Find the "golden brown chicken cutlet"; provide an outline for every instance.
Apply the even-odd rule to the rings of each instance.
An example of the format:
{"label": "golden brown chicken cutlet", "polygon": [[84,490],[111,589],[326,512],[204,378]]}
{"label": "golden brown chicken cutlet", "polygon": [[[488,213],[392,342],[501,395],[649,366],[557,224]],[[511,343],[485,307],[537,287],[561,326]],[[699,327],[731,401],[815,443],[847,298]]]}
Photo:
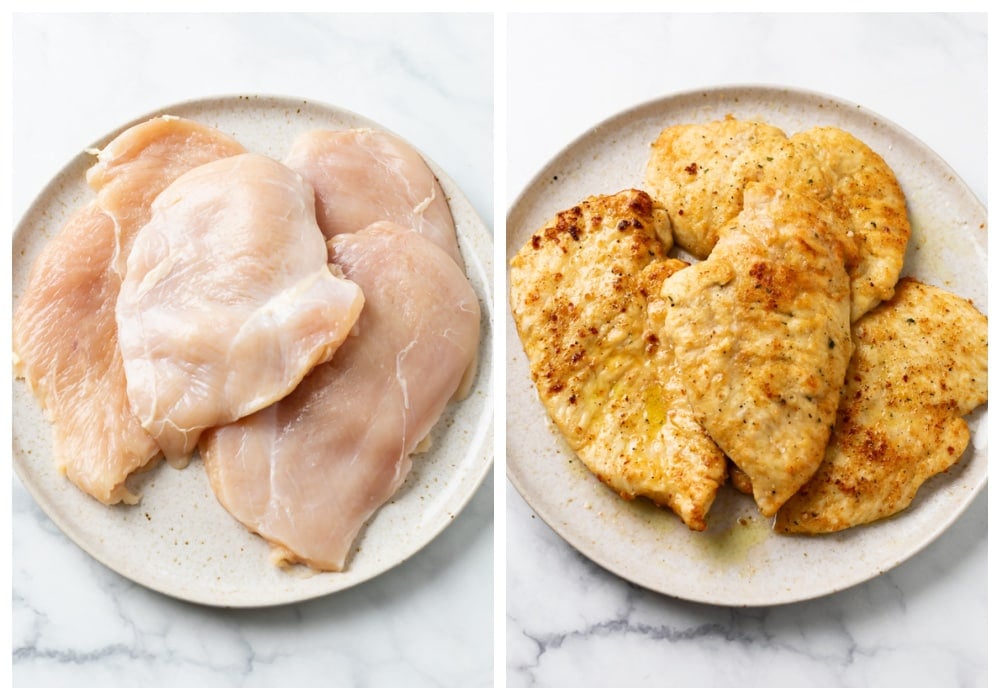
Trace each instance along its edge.
{"label": "golden brown chicken cutlet", "polygon": [[672,346],[689,404],[707,433],[751,480],[755,500],[763,515],[770,516],[813,475],[820,463],[832,428],[851,350],[849,281],[840,249],[820,205],[810,198],[754,183],[745,191],[743,212],[724,229],[709,258],[669,277],[659,292],[668,307],[661,326],[653,332]]}
{"label": "golden brown chicken cutlet", "polygon": [[828,533],[881,519],[907,508],[925,480],[948,469],[960,459],[971,437],[964,417],[987,400],[988,320],[966,299],[906,277],[898,285],[894,297],[863,317],[853,329],[855,353],[852,357],[834,431],[820,471],[779,510],[774,529],[784,533]]}
{"label": "golden brown chicken cutlet", "polygon": [[840,219],[845,222],[858,250],[856,267],[851,270],[852,288],[852,321],[856,321],[882,301],[891,298],[900,275],[911,230],[904,194],[892,170],[882,157],[850,133],[834,127],[817,127],[793,136],[792,142],[811,144],[817,154],[824,158],[823,169],[833,174],[834,188],[826,202]]}
{"label": "golden brown chicken cutlet", "polygon": [[706,258],[716,243],[721,227],[738,214],[742,207],[742,194],[746,184],[756,173],[747,171],[736,163],[750,147],[759,142],[778,142],[786,140],[784,132],[766,123],[729,118],[702,124],[686,124],[669,126],[662,131],[652,145],[646,172],[646,187],[651,196],[663,205],[670,217],[675,243],[699,258]]}
{"label": "golden brown chicken cutlet", "polygon": [[627,499],[643,496],[675,511],[692,530],[704,530],[706,515],[725,476],[725,459],[695,419],[682,392],[671,356],[649,324],[649,303],[665,279],[687,263],[665,257],[671,239],[667,220],[644,191],[627,190],[614,195],[593,197],[561,213],[532,235],[510,264],[510,304],[540,399],[567,442],[583,462],[599,479]]}
{"label": "golden brown chicken cutlet", "polygon": [[646,172],[646,188],[668,210],[678,244],[698,257],[705,258],[718,240],[722,228],[742,209],[744,190],[755,181],[811,197],[830,209],[832,226],[841,241],[852,287],[852,320],[856,320],[882,300],[889,298],[902,268],[903,258],[910,233],[905,197],[892,170],[878,154],[850,133],[836,127],[819,127],[787,137],[783,131],[757,121],[743,121],[729,118],[713,122],[670,126],[663,130],[652,146]]}
{"label": "golden brown chicken cutlet", "polygon": [[[923,481],[957,463],[971,438],[964,416],[986,401],[986,318],[967,301],[911,279],[899,280],[911,232],[906,197],[889,163],[860,139],[838,127],[818,126],[789,136],[775,125],[729,117],[705,123],[667,125],[653,142],[645,168],[645,189],[592,198],[560,213],[535,233],[510,263],[511,307],[540,399],[571,448],[597,477],[627,499],[642,495],[673,509],[692,530],[703,530],[718,487],[728,479],[736,490],[750,495],[780,533],[830,532],[884,518],[908,507]],[[697,260],[693,264],[666,256],[674,242]]]}

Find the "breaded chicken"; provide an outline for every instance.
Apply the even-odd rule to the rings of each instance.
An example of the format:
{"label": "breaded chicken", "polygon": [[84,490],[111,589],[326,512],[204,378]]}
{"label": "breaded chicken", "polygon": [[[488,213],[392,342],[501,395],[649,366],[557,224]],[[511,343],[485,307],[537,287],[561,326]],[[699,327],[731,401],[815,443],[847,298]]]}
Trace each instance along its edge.
{"label": "breaded chicken", "polygon": [[786,533],[828,533],[885,518],[908,507],[923,481],[957,463],[970,440],[968,425],[962,417],[987,400],[987,372],[988,352],[987,319],[969,301],[906,277],[899,282],[894,296],[860,320],[853,329],[855,347],[836,425],[821,468],[805,486],[779,510],[775,524],[776,531]]}
{"label": "breaded chicken", "polygon": [[850,354],[850,291],[843,256],[823,209],[814,199],[753,183],[745,190],[743,211],[723,231],[709,258],[671,276],[659,292],[668,305],[661,327],[653,332],[672,346],[690,405],[706,431],[752,482],[755,501],[763,514],[769,517],[811,477],[820,464],[832,428]]}
{"label": "breaded chicken", "polygon": [[646,187],[668,210],[678,244],[700,257],[706,257],[717,241],[722,227],[741,210],[745,188],[755,181],[815,198],[830,209],[832,224],[843,248],[852,288],[852,320],[856,320],[882,300],[890,297],[903,264],[903,256],[910,234],[905,198],[892,170],[878,154],[848,132],[832,127],[820,127],[788,137],[776,128],[759,122],[728,119],[719,121],[666,127],[653,145],[646,171]]}
{"label": "breaded chicken", "polygon": [[701,124],[684,124],[666,127],[653,143],[647,167],[645,186],[654,199],[663,204],[669,214],[676,243],[699,258],[706,258],[716,243],[720,228],[738,214],[742,206],[742,193],[746,183],[755,172],[745,173],[742,168],[734,168],[734,163],[751,145],[763,141],[785,141],[785,133],[778,128],[761,122],[727,119]]}
{"label": "breaded chicken", "polygon": [[645,192],[627,190],[614,195],[590,198],[557,216],[532,236],[510,263],[510,305],[540,399],[557,427],[585,465],[602,481],[628,500],[641,495],[674,510],[692,530],[704,530],[706,514],[725,475],[724,457],[697,423],[684,397],[670,354],[648,324],[648,303],[668,276],[687,263],[665,257],[670,242],[669,223]]}

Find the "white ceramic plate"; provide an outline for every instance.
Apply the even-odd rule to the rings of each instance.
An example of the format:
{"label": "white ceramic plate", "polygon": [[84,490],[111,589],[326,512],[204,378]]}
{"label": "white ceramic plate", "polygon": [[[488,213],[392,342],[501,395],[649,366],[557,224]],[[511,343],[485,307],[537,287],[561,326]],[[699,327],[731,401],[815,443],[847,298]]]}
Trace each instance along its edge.
{"label": "white ceramic plate", "polygon": [[[611,572],[647,588],[691,601],[734,606],[770,605],[803,600],[835,592],[886,572],[930,543],[958,518],[987,480],[986,406],[971,414],[972,443],[956,467],[924,484],[910,508],[892,519],[823,537],[777,536],[749,499],[723,487],[710,513],[707,532],[690,532],[675,515],[641,500],[627,503],[597,481],[574,455],[548,419],[531,382],[527,362],[509,311],[507,316],[507,436],[507,470],[509,479],[539,516],[576,549]],[[732,114],[738,118],[765,120],[791,134],[820,124],[846,128],[881,154],[895,171],[908,200],[913,232],[903,273],[972,299],[981,312],[987,313],[986,210],[946,163],[904,130],[865,109],[824,95],[769,87],[735,87],[680,94],[643,104],[597,125],[562,151],[534,178],[509,211],[507,223],[507,261],[537,228],[556,213],[591,195],[613,193],[628,187],[642,187],[649,145],[662,128],[672,123],[707,121]]]}
{"label": "white ceramic plate", "polygon": [[[412,471],[399,492],[371,519],[359,538],[345,572],[307,575],[286,573],[268,564],[269,545],[236,522],[215,500],[197,455],[188,468],[178,471],[163,465],[128,481],[143,496],[139,505],[107,507],[79,491],[53,468],[50,427],[22,381],[13,382],[13,448],[15,471],[43,511],[77,544],[105,565],[144,586],[181,599],[217,606],[242,607],[273,605],[313,598],[356,585],[400,563],[423,547],[454,519],[475,492],[492,465],[492,319],[491,315],[492,235],[455,183],[429,159],[452,207],[467,272],[482,306],[480,363],[473,391],[465,401],[451,406],[434,429],[432,450],[414,457]],[[201,100],[166,107],[125,125],[88,146],[102,147],[126,127],[164,113],[191,118],[231,134],[249,150],[282,159],[292,139],[309,128],[386,128],[345,110],[305,100],[255,96],[234,96]],[[81,153],[59,172],[32,205],[15,232],[13,246],[13,292],[16,305],[33,259],[73,210],[93,198],[83,175],[95,159],[81,148]]]}

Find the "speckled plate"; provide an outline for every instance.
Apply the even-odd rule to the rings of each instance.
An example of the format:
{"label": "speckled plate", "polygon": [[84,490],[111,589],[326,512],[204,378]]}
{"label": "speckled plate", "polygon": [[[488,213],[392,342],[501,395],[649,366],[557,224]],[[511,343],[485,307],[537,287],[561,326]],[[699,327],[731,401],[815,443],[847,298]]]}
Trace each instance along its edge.
{"label": "speckled plate", "polygon": [[[238,523],[215,500],[198,457],[183,471],[161,465],[128,481],[143,497],[139,505],[106,507],[79,491],[53,467],[50,427],[23,381],[14,381],[12,403],[14,469],[39,506],[70,538],[101,563],[148,588],[182,599],[209,605],[243,608],[297,602],[354,586],[398,564],[417,552],[449,524],[466,504],[492,466],[493,403],[491,398],[492,353],[492,235],[458,187],[441,169],[427,160],[448,196],[468,274],[482,306],[480,362],[472,394],[463,402],[451,405],[432,433],[434,445],[429,452],[414,457],[412,472],[392,500],[374,515],[355,544],[347,570],[341,573],[285,573],[268,563],[269,546]],[[83,147],[101,147],[127,127],[161,114],[171,114],[204,122],[234,136],[249,150],[282,159],[293,137],[310,128],[385,128],[350,111],[301,99],[233,95],[171,105],[123,126],[91,144],[81,144],[80,153],[49,182],[16,229],[13,242],[13,296],[16,305],[32,262],[45,243],[58,232],[69,213],[92,198],[83,174],[95,159]]]}
{"label": "speckled plate", "polygon": [[[749,499],[723,487],[710,513],[707,532],[691,533],[675,515],[641,500],[626,502],[598,482],[572,453],[546,415],[531,382],[527,362],[509,311],[507,317],[507,436],[507,471],[509,479],[539,516],[576,549],[610,571],[641,586],[680,598],[719,605],[746,606],[781,604],[825,595],[864,581],[891,569],[930,543],[961,515],[987,479],[986,406],[976,410],[969,419],[973,440],[957,466],[925,483],[908,510],[888,520],[824,537],[777,536]],[[649,146],[661,129],[670,124],[718,119],[728,114],[767,121],[791,134],[820,124],[846,128],[881,154],[895,171],[907,197],[913,229],[903,273],[971,299],[987,314],[986,210],[946,163],[906,131],[862,107],[820,94],[761,86],[712,89],[671,96],[641,105],[597,125],[558,154],[529,184],[507,214],[507,261],[539,226],[560,210],[573,206],[587,196],[642,186]]]}

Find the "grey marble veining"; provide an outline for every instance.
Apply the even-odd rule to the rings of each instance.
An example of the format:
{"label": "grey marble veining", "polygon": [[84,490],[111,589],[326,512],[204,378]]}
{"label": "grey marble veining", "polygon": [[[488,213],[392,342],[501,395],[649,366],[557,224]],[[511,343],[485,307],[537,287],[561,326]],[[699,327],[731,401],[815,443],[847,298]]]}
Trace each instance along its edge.
{"label": "grey marble veining", "polygon": [[165,686],[188,685],[223,686],[404,686],[491,685],[492,666],[492,589],[480,579],[492,577],[492,482],[489,478],[457,521],[410,561],[360,586],[312,601],[274,608],[242,610],[217,609],[181,602],[145,589],[102,567],[63,536],[15,484],[14,590],[12,603],[14,684],[28,686]]}
{"label": "grey marble veining", "polygon": [[[497,468],[448,530],[410,560],[362,586],[329,597],[274,609],[221,610],[182,603],[147,590],[104,568],[67,539],[12,479],[12,679],[14,686],[476,686],[493,684],[493,654],[503,654],[509,686],[983,686],[987,680],[987,493],[980,494],[960,520],[926,549],[882,577],[820,599],[770,608],[724,608],[691,603],[647,591],[606,572],[571,548],[533,514]],[[13,22],[13,209],[14,221],[75,149],[131,116],[196,96],[234,93],[304,95],[354,110],[397,129],[453,176],[487,223],[492,220],[493,69],[491,16],[181,15],[155,17],[114,15],[20,15]],[[792,85],[852,99],[906,127],[948,161],[985,203],[986,157],[966,136],[985,134],[986,22],[983,15],[680,15],[580,17],[509,16],[508,21],[506,206],[549,157],[597,121],[648,98],[706,85],[760,83]],[[507,501],[504,633],[506,649],[493,649],[493,479],[500,481]],[[498,292],[497,315],[506,308]]]}
{"label": "grey marble veining", "polygon": [[[436,539],[399,566],[352,589],[297,604],[265,609],[218,609],[185,603],[148,590],[107,569],[66,538],[33,501],[15,476],[12,481],[12,681],[15,686],[237,687],[358,686],[489,686],[493,684],[493,472],[465,508]],[[48,181],[81,148],[128,120],[168,104],[214,95],[261,94],[301,97],[351,110],[387,126],[417,145],[455,180],[489,227],[493,208],[492,118],[493,26],[490,15],[318,15],[264,14],[145,14],[17,15],[13,22],[14,222]]]}
{"label": "grey marble veining", "polygon": [[507,587],[508,683],[513,686],[587,685],[848,686],[924,685],[973,686],[985,684],[986,613],[986,494],[979,495],[967,514],[928,549],[887,574],[860,585],[816,600],[765,608],[714,607],[675,599],[637,587],[610,574],[566,546],[531,511],[512,487],[507,493],[509,541],[537,543],[535,551],[514,555],[510,550]]}
{"label": "grey marble veining", "polygon": [[[980,493],[962,516],[931,545],[880,577],[817,599],[771,607],[749,608],[716,607],[676,599],[640,588],[608,572],[578,553],[545,524],[508,482],[506,494],[506,594],[507,684],[512,687],[699,686],[738,687],[985,686],[987,681],[987,492]],[[719,14],[577,16],[511,15],[507,17],[508,137],[507,197],[509,205],[550,158],[601,120],[653,98],[703,87],[726,85],[779,85],[825,93],[853,101],[901,125],[944,158],[982,201],[986,202],[986,20],[984,15],[898,14]]]}

